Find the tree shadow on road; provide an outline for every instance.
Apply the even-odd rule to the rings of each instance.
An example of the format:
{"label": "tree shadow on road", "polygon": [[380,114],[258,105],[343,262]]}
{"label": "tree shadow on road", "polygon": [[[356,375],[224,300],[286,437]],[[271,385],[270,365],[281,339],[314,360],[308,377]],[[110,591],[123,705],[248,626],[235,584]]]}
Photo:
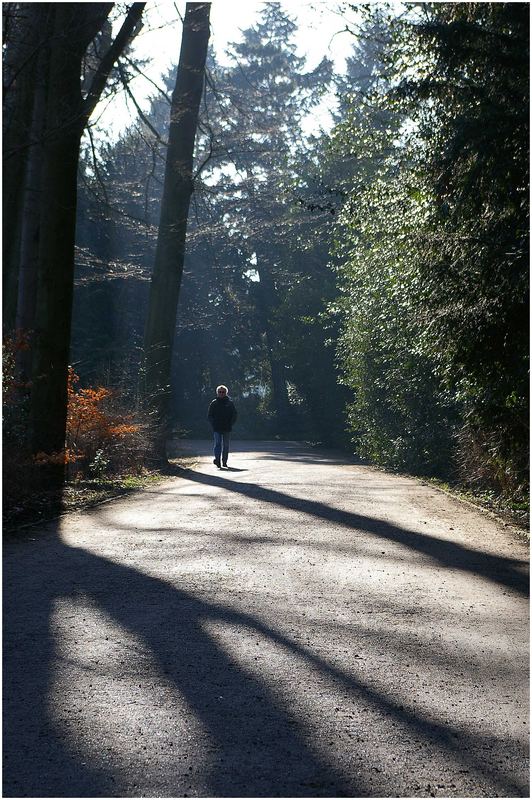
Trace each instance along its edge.
{"label": "tree shadow on road", "polygon": [[[19,541],[5,562],[4,597],[4,796],[120,796],[120,774],[102,758],[94,764],[55,719],[49,704],[50,689],[61,656],[50,624],[57,600],[87,597],[116,623],[142,641],[163,673],[185,700],[192,716],[200,722],[212,746],[206,756],[205,783],[209,796],[372,796],[373,783],[364,777],[365,755],[353,748],[353,763],[359,763],[358,774],[344,774],[310,741],[299,719],[290,713],[267,683],[237,663],[205,629],[206,621],[249,629],[303,660],[351,695],[407,727],[415,736],[479,773],[486,770],[486,760],[479,761],[472,752],[496,746],[490,739],[470,741],[451,726],[413,712],[336,667],[257,618],[199,598],[164,581],[80,548],[69,547],[60,539],[59,523],[49,527],[50,536],[36,543]],[[527,595],[529,581],[520,570],[521,562],[471,550],[461,545],[390,524],[384,520],[343,511],[312,500],[301,499],[258,485],[171,467],[167,474],[234,492],[400,544],[449,568],[469,572]],[[528,796],[527,788],[509,776],[506,765],[494,765],[492,779],[503,795]],[[173,796],[194,792],[176,759],[173,777],[168,778]],[[274,444],[265,459],[275,456]],[[302,458],[294,446],[293,458]]]}
{"label": "tree shadow on road", "polygon": [[401,544],[432,559],[443,566],[471,573],[514,590],[525,596],[529,596],[529,577],[518,568],[526,564],[518,560],[501,557],[470,549],[458,543],[421,533],[394,525],[384,520],[341,510],[316,501],[293,497],[284,493],[255,484],[233,481],[223,478],[189,470],[185,475],[188,480],[221,488],[280,506],[295,511],[344,526],[355,531],[365,531],[377,537]]}
{"label": "tree shadow on road", "polygon": [[[305,739],[297,719],[288,714],[266,684],[238,666],[203,628],[208,619],[239,625],[243,620],[220,606],[211,605],[160,580],[81,549],[69,547],[58,538],[44,542],[20,544],[17,559],[6,559],[4,579],[4,796],[88,797],[93,796],[120,796],[119,778],[102,764],[92,764],[54,720],[48,703],[51,684],[61,658],[49,623],[57,599],[87,597],[119,625],[141,639],[166,677],[185,699],[192,716],[199,721],[211,745],[204,774],[209,796],[345,796],[364,792],[363,787],[335,771]],[[174,776],[167,777],[173,797],[195,792],[177,762]]]}
{"label": "tree shadow on road", "polygon": [[[420,739],[474,770],[486,769],[484,763],[477,764],[459,731],[406,709],[255,617],[201,599],[166,582],[80,548],[71,547],[62,542],[56,525],[55,530],[38,542],[16,542],[4,562],[4,796],[89,797],[122,796],[123,774],[103,758],[91,764],[85,752],[59,723],[50,706],[50,689],[62,657],[50,622],[57,600],[88,598],[111,619],[143,642],[160,670],[184,698],[192,716],[200,722],[211,744],[206,759],[204,777],[209,796],[342,796],[361,797],[375,794],[363,775],[368,755],[353,749],[351,762],[359,765],[358,773],[344,774],[310,741],[299,719],[290,713],[266,682],[238,664],[204,628],[208,621],[247,628],[307,663],[358,700],[371,705],[407,726]],[[173,796],[197,793],[176,757],[165,789]],[[528,790],[495,766],[492,778],[503,794],[526,796]],[[466,742],[478,751],[480,743]]]}

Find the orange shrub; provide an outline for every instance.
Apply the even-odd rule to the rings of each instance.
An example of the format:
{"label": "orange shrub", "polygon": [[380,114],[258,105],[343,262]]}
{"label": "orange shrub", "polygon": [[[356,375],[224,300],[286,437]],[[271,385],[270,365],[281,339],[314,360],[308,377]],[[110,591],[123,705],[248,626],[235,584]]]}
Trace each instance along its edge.
{"label": "orange shrub", "polygon": [[142,435],[142,426],[132,420],[132,414],[126,413],[118,408],[119,400],[116,392],[105,387],[89,388],[76,388],[80,377],[69,367],[68,380],[67,445],[65,452],[71,453],[69,461],[82,460],[89,468],[94,464],[98,464],[98,472],[104,464],[106,472],[115,472],[132,465],[138,466],[143,457],[144,444]]}
{"label": "orange shrub", "polygon": [[82,455],[73,453],[67,448],[66,448],[58,452],[47,453],[40,451],[32,457],[35,465],[58,464],[56,465],[63,464],[73,463],[83,456]]}

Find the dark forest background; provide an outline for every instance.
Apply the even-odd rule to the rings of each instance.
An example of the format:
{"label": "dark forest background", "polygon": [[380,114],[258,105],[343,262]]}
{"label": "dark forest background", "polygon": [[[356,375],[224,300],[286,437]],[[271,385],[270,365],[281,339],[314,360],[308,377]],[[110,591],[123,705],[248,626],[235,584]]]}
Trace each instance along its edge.
{"label": "dark forest background", "polygon": [[[240,412],[235,437],[255,439],[298,439],[342,448],[383,467],[441,479],[506,497],[517,508],[525,507],[528,490],[529,58],[529,6],[524,3],[429,3],[413,6],[398,18],[383,3],[357,8],[361,19],[344,73],[338,75],[327,58],[310,72],[294,45],[295,23],[279,3],[268,3],[256,23],[228,50],[229,66],[219,64],[209,49],[196,140],[193,189],[171,371],[171,416],[174,436],[209,437],[206,411],[217,384],[226,383]],[[78,178],[75,275],[70,356],[70,451],[79,450],[75,472],[96,475],[132,467],[123,450],[133,448],[140,463],[139,430],[148,430],[142,396],[144,336],[160,214],[172,90],[176,79],[177,55],[151,102],[116,142],[83,138]],[[31,383],[17,372],[17,352],[32,350],[32,326],[17,327],[16,266],[4,285],[4,361],[8,392],[4,414],[4,448],[22,463],[35,456],[28,436]],[[106,92],[125,86],[134,101],[133,76],[143,68],[126,49],[112,71]],[[82,415],[97,412],[114,420],[99,439],[89,424],[82,448],[73,432]],[[320,130],[316,107],[325,100],[334,112],[333,127]],[[16,124],[6,92],[5,128]],[[17,4],[4,4],[12,9],[10,35],[15,38]]]}

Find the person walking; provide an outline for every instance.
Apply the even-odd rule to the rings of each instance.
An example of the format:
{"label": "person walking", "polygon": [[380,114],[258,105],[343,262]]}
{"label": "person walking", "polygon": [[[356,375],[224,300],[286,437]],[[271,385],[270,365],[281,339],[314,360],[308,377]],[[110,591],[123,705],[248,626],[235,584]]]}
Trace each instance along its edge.
{"label": "person walking", "polygon": [[227,463],[229,450],[229,444],[232,428],[237,418],[237,412],[234,404],[228,396],[228,388],[224,385],[219,385],[216,390],[216,398],[210,403],[208,413],[208,419],[213,429],[214,441],[214,456],[213,463],[220,469],[222,466],[227,467]]}

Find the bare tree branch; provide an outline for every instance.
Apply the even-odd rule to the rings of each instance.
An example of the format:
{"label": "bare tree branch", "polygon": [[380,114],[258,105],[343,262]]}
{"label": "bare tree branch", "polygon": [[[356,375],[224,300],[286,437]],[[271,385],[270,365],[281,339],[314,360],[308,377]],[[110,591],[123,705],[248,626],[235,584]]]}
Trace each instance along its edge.
{"label": "bare tree branch", "polygon": [[106,205],[109,205],[109,201],[106,188],[99,169],[94,141],[93,136],[92,129],[89,125],[86,132],[88,132],[91,149],[93,166],[95,175],[99,185],[105,198]]}
{"label": "bare tree branch", "polygon": [[135,32],[146,3],[133,3],[119,32],[108,50],[102,59],[98,68],[95,73],[91,86],[83,105],[83,116],[88,120],[97,104],[105,87],[108,78],[113,66]]}
{"label": "bare tree branch", "polygon": [[156,90],[161,94],[168,103],[169,107],[171,104],[171,98],[166,91],[159,86],[155,81],[150,78],[127,56],[123,56],[123,60],[130,66],[140,75],[146,80],[153,85]]}
{"label": "bare tree branch", "polygon": [[168,143],[162,139],[161,135],[149,120],[140,107],[130,87],[122,66],[119,62],[118,66],[120,78],[125,91],[133,103],[142,122],[147,126],[158,142],[160,142],[163,146],[167,147]]}

